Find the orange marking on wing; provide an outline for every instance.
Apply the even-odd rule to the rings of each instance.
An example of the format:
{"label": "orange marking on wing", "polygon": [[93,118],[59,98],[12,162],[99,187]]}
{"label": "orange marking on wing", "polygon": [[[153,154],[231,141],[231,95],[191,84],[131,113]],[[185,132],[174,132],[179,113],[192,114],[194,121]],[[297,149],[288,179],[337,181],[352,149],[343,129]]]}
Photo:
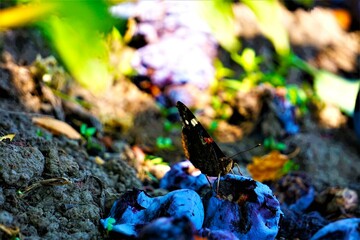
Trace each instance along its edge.
{"label": "orange marking on wing", "polygon": [[215,141],[211,138],[209,138],[205,137],[204,139],[207,144],[213,143]]}

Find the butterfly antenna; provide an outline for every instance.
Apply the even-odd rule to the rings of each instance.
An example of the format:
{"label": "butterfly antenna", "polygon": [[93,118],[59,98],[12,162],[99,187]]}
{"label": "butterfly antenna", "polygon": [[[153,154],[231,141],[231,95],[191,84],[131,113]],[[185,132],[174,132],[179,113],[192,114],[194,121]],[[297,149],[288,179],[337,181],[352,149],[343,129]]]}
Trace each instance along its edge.
{"label": "butterfly antenna", "polygon": [[260,142],[259,144],[258,144],[255,146],[243,151],[239,152],[234,155],[233,155],[228,158],[232,158],[242,153],[250,151],[262,145],[261,144]]}

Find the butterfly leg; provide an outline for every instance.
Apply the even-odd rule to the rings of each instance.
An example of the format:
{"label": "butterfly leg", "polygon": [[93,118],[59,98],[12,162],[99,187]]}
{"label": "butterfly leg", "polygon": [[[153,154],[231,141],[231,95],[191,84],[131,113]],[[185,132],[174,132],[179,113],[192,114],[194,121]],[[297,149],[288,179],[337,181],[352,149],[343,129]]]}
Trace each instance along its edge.
{"label": "butterfly leg", "polygon": [[207,175],[205,173],[205,175],[210,187],[212,187],[212,185]]}
{"label": "butterfly leg", "polygon": [[217,181],[217,185],[216,194],[218,195],[219,190],[219,186],[220,182],[221,173],[219,173]]}
{"label": "butterfly leg", "polygon": [[[244,175],[241,173],[240,166],[235,162],[234,161],[234,166],[235,164],[237,168],[239,173],[241,174],[239,175]],[[233,171],[232,172],[233,174]]]}

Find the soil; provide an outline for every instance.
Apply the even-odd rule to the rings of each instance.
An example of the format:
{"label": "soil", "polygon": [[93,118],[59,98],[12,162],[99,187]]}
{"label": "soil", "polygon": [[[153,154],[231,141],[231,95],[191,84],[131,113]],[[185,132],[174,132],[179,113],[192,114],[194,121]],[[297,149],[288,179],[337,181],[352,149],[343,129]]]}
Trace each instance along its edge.
{"label": "soil", "polygon": [[[95,96],[73,83],[67,93],[71,97],[85,100],[91,104],[92,108],[85,108],[63,99],[55,94],[44,84],[35,78],[31,71],[31,65],[38,54],[44,57],[51,54],[37,29],[18,29],[1,33],[0,90],[0,137],[12,133],[17,135],[12,141],[6,140],[0,142],[0,224],[19,232],[18,236],[22,239],[101,239],[106,236],[99,223],[100,218],[106,217],[114,201],[123,193],[134,188],[155,190],[156,184],[150,185],[138,178],[139,169],[135,167],[133,146],[137,146],[155,155],[163,157],[167,162],[173,163],[183,158],[179,129],[167,133],[163,127],[165,121],[153,98],[141,91],[129,81],[120,80],[105,94]],[[360,169],[358,165],[360,158],[360,141],[356,137],[350,124],[343,125],[338,129],[323,127],[312,115],[301,121],[301,133],[284,139],[285,144],[300,148],[300,152],[294,159],[300,166],[300,170],[312,178],[312,183],[318,192],[330,187],[352,188],[360,195]],[[345,75],[354,76],[358,73],[356,68],[343,64],[342,59],[352,56],[351,47],[343,48],[345,42],[353,43],[354,33],[336,32],[341,35],[342,41],[319,43],[315,37],[308,45],[296,45],[296,51],[306,60],[318,56],[315,65],[335,71],[342,71]],[[89,149],[84,139],[74,140],[51,132],[32,123],[32,117],[49,115],[64,121],[79,129],[79,120],[95,127],[98,131],[94,139],[101,147]],[[235,134],[230,143],[218,143],[226,154],[230,155],[254,145],[260,138],[258,133],[269,128],[265,121],[252,126],[251,134]],[[156,140],[157,136],[168,136],[174,141],[174,150],[156,150]],[[256,38],[256,41],[244,40],[244,44],[265,53],[269,51],[269,42],[262,38]],[[265,151],[259,149],[243,154],[239,163],[242,169],[250,161],[253,155],[261,155]],[[291,13],[292,24],[298,24],[301,20],[301,13]],[[295,82],[303,77],[302,73],[293,72],[291,78]],[[0,239],[11,239],[4,231],[0,231]],[[328,60],[338,54],[343,56],[330,64]],[[300,41],[296,33],[290,33],[293,42]],[[332,45],[330,53],[324,46]],[[96,156],[101,156],[103,162],[98,162]],[[328,39],[339,39],[329,35]],[[350,123],[350,119],[339,113]],[[307,31],[317,31],[315,27]],[[224,136],[225,140],[229,140],[228,136]]]}

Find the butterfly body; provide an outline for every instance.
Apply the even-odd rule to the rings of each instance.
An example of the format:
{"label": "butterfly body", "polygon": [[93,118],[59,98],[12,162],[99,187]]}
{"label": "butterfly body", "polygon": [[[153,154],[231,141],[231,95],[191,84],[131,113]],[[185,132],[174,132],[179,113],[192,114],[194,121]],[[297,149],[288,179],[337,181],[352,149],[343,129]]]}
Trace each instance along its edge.
{"label": "butterfly body", "polygon": [[189,109],[182,103],[178,101],[177,106],[179,112],[183,123],[182,132],[182,143],[186,158],[188,158],[196,168],[200,169],[201,172],[208,176],[219,177],[217,176],[225,175],[231,171],[233,166],[234,162],[231,158],[226,157],[222,151]]}

